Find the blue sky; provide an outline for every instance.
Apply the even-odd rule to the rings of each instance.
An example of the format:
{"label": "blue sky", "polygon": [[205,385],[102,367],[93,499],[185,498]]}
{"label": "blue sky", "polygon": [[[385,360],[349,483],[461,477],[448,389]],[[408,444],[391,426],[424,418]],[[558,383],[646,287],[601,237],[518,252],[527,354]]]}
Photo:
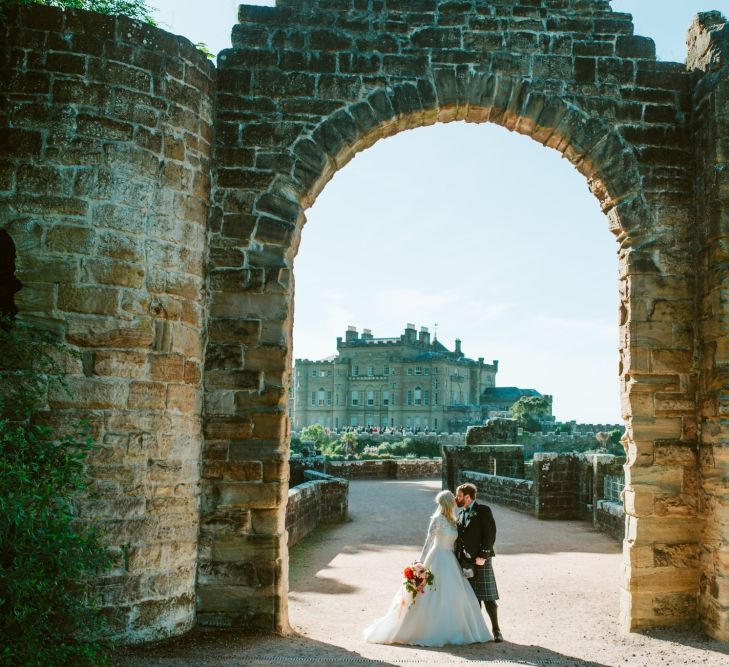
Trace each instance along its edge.
{"label": "blue sky", "polygon": [[[329,182],[309,212],[294,267],[296,281],[294,356],[318,359],[335,353],[335,339],[351,324],[372,329],[375,336],[399,335],[407,321],[433,329],[438,322],[438,338],[450,348],[458,336],[467,356],[500,360],[497,385],[531,387],[554,396],[554,411],[559,420],[620,422],[618,390],[617,245],[583,177],[561,156],[529,139],[496,126],[457,122],[403,132],[359,154]],[[684,61],[686,31],[696,12],[717,9],[729,15],[729,0],[612,0],[613,10],[633,13],[637,34],[654,38],[660,60]],[[231,0],[212,0],[205,5],[203,22],[199,0],[151,0],[163,28],[206,44],[215,53],[230,46],[230,33],[239,3]],[[249,2],[269,6],[274,2]]]}

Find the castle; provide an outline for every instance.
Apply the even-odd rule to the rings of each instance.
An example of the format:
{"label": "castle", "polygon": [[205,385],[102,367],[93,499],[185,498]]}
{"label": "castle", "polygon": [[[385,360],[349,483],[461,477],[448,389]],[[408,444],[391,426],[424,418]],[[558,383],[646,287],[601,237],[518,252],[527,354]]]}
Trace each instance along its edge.
{"label": "castle", "polygon": [[[337,355],[323,360],[296,359],[289,399],[289,414],[295,431],[316,423],[336,430],[344,427],[397,428],[454,432],[465,431],[469,425],[478,424],[495,415],[503,416],[521,396],[542,396],[537,390],[494,386],[499,361],[484,363],[484,358],[470,359],[461,351],[461,340],[456,338],[453,352],[447,348],[424,327],[417,331],[414,324],[407,323],[403,335],[376,339],[368,328],[360,335],[355,327],[349,326],[344,338],[337,337]],[[545,396],[551,406],[551,396]]]}

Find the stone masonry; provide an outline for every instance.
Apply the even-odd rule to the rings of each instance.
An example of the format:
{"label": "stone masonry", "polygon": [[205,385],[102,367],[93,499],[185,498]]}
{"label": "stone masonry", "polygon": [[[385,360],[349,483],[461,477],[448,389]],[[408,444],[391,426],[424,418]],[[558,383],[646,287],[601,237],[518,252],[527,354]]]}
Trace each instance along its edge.
{"label": "stone masonry", "polygon": [[69,361],[72,400],[51,391],[47,419],[61,426],[80,415],[89,417],[103,449],[93,464],[95,492],[81,507],[85,518],[100,522],[124,559],[105,583],[107,604],[124,612],[119,633],[132,642],[181,633],[195,622],[283,631],[288,628],[286,507],[289,423],[285,408],[290,383],[294,288],[292,271],[306,212],[331,177],[359,151],[403,130],[449,121],[492,122],[530,137],[571,161],[600,202],[617,243],[621,394],[626,430],[626,532],[621,603],[624,627],[631,629],[701,620],[709,635],[729,639],[729,556],[725,479],[729,465],[726,258],[729,211],[727,163],[729,72],[726,21],[717,13],[701,14],[691,28],[687,64],[657,62],[652,40],[634,35],[630,16],[611,11],[608,0],[279,0],[276,7],[241,6],[231,48],[219,54],[217,73],[188,41],[126,19],[39,7],[10,12],[0,31],[0,223],[15,245],[18,318],[55,331],[82,353],[79,362]]}
{"label": "stone masonry", "polygon": [[214,69],[188,41],[131,20],[38,7],[29,12],[9,12],[6,26],[0,26],[1,98],[0,119],[0,227],[7,229],[17,249],[16,274],[23,286],[15,296],[20,320],[60,333],[81,355],[68,363],[70,397],[61,389],[49,391],[46,421],[62,429],[79,418],[88,419],[100,450],[90,466],[94,479],[91,497],[81,503],[80,517],[100,523],[119,557],[119,565],[102,581],[103,603],[119,611],[117,634],[140,642],[183,632],[194,625],[199,532],[201,424],[206,226],[210,188],[210,156]]}

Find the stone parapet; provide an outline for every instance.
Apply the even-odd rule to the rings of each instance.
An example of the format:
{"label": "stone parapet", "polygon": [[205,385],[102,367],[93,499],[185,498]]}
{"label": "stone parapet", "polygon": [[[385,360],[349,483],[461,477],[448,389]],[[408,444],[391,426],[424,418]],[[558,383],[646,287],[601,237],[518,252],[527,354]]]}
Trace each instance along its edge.
{"label": "stone parapet", "polygon": [[331,461],[326,463],[326,472],[347,479],[424,479],[441,477],[442,463],[441,459],[387,459],[383,460],[347,461]]}
{"label": "stone parapet", "polygon": [[477,487],[479,500],[484,500],[496,503],[513,509],[531,514],[535,514],[535,502],[533,484],[531,480],[513,478],[487,474],[466,470],[461,474],[460,483],[473,483]]}
{"label": "stone parapet", "polygon": [[478,445],[446,446],[442,447],[443,461],[442,477],[443,487],[455,491],[464,470],[469,470],[494,475],[518,478],[524,478],[524,466],[523,447],[519,445],[497,445]]}
{"label": "stone parapet", "polygon": [[286,513],[286,529],[288,533],[288,546],[292,547],[300,541],[320,524],[339,523],[347,520],[348,500],[348,480],[313,471],[307,471],[306,476],[308,481],[289,489]]}
{"label": "stone parapet", "polygon": [[595,527],[599,530],[609,535],[621,543],[625,536],[625,513],[623,504],[602,499],[597,501],[595,515]]}

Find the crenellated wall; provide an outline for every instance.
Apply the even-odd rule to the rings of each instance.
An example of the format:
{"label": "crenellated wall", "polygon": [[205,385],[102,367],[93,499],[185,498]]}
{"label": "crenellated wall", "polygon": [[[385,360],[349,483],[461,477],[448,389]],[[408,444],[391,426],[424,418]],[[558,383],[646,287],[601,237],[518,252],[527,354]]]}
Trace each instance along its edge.
{"label": "crenellated wall", "polygon": [[201,439],[201,386],[205,316],[204,288],[214,69],[189,41],[131,20],[37,6],[29,11],[6,10],[7,22],[0,26],[0,227],[9,233],[17,250],[16,274],[23,287],[15,296],[20,320],[56,332],[81,355],[68,362],[69,394],[57,387],[50,391],[44,420],[62,429],[79,418],[88,419],[101,448],[90,464],[94,481],[90,496],[80,503],[80,517],[99,524],[119,557],[116,569],[102,580],[103,603],[118,611],[116,632],[129,641],[149,640],[183,632],[195,624]]}
{"label": "crenellated wall", "polygon": [[307,211],[331,177],[359,151],[403,130],[452,121],[499,124],[557,151],[576,167],[601,205],[616,240],[620,387],[626,430],[626,526],[620,618],[626,628],[682,624],[700,617],[709,635],[729,639],[726,503],[727,431],[727,127],[726,21],[718,14],[704,14],[693,27],[688,64],[657,62],[652,40],[634,35],[631,16],[611,11],[608,0],[280,0],[275,8],[242,5],[230,48],[218,56],[218,71],[186,40],[128,19],[40,7],[10,11],[0,30],[0,227],[12,238],[21,288],[14,296],[21,320],[55,331],[82,354],[68,365],[71,396],[51,390],[45,419],[61,427],[84,415],[103,449],[93,462],[94,493],[80,506],[85,519],[101,522],[120,556],[118,568],[105,580],[106,604],[122,611],[118,632],[131,642],[181,633],[194,623],[285,631],[288,627],[287,503],[289,438],[287,403],[291,366],[295,258]]}

